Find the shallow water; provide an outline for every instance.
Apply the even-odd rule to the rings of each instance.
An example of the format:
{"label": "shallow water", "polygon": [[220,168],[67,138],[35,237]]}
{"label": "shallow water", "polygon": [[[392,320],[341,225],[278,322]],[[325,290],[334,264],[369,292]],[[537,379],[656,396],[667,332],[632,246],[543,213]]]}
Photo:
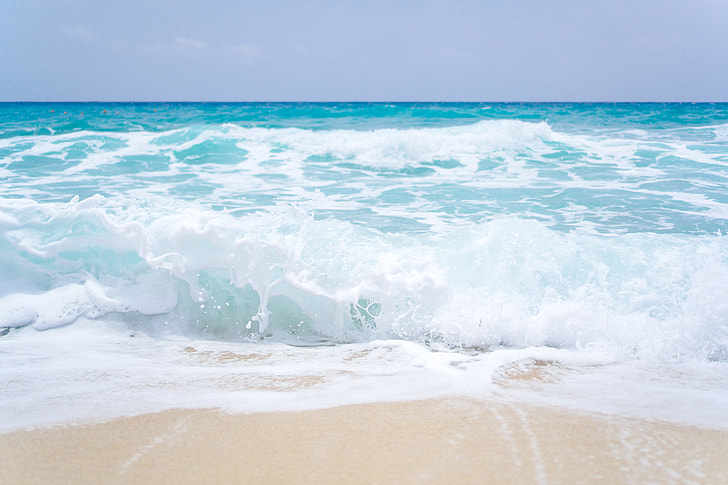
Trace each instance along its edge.
{"label": "shallow water", "polygon": [[[0,355],[5,386],[3,412],[10,427],[111,413],[124,413],[185,405],[227,407],[246,410],[279,409],[460,394],[540,400],[554,404],[690,421],[688,401],[702,403],[701,425],[723,427],[728,351],[728,200],[728,104],[96,104],[0,104],[0,275]],[[525,387],[503,377],[515,366],[537,366],[549,361],[551,382],[529,379]],[[655,394],[671,404],[660,409]]]}

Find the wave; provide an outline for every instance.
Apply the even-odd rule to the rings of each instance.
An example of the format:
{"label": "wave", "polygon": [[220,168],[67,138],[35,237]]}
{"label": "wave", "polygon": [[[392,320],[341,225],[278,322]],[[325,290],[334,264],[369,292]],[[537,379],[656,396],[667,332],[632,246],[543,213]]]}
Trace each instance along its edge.
{"label": "wave", "polygon": [[571,349],[601,349],[625,358],[726,360],[728,356],[728,239],[722,235],[704,236],[647,233],[604,235],[554,231],[538,221],[504,217],[442,232],[415,235],[388,233],[334,219],[317,219],[310,208],[282,203],[273,211],[234,216],[188,203],[151,198],[142,203],[135,199],[93,197],[64,204],[5,199],[0,206],[0,273],[0,328],[33,327],[42,331],[84,319],[115,319],[148,333],[168,333],[246,340],[269,339],[300,343],[344,342],[392,338],[443,343],[452,347],[489,349],[540,346]]}
{"label": "wave", "polygon": [[321,201],[317,210],[382,230],[407,223],[414,231],[448,228],[453,224],[468,224],[506,215],[538,219],[554,229],[589,228],[599,232],[637,232],[642,231],[712,233],[728,231],[728,200],[722,190],[726,183],[726,149],[719,126],[674,130],[569,132],[556,130],[549,123],[507,120],[484,120],[459,126],[381,128],[370,130],[242,127],[234,124],[198,125],[160,132],[80,132],[0,140],[5,196],[45,201],[68,201],[73,194],[85,199],[99,194],[109,197],[128,195],[143,199],[149,194],[188,201],[204,199],[207,206],[247,212],[271,208],[279,202]]}
{"label": "wave", "polygon": [[230,123],[215,125],[194,125],[162,132],[146,131],[118,132],[99,132],[90,130],[11,137],[0,141],[0,148],[14,160],[20,160],[23,156],[53,154],[68,158],[69,148],[74,148],[77,156],[121,151],[120,156],[130,152],[143,153],[151,151],[168,153],[171,161],[193,159],[200,156],[211,142],[223,143],[226,139],[242,149],[253,151],[267,149],[269,154],[289,151],[305,157],[325,154],[338,159],[357,159],[364,163],[369,160],[374,166],[383,166],[392,163],[396,166],[407,160],[425,161],[458,154],[479,153],[525,144],[542,139],[552,139],[553,132],[546,122],[525,122],[514,120],[489,120],[448,127],[384,128],[365,131],[348,129],[315,130],[298,128],[277,128],[245,127]]}
{"label": "wave", "polygon": [[0,152],[8,175],[24,176],[31,171],[37,177],[81,176],[88,179],[186,174],[205,166],[211,178],[233,170],[242,175],[259,176],[271,171],[305,182],[305,176],[335,173],[358,171],[374,175],[409,170],[408,175],[435,174],[452,178],[485,174],[501,186],[559,182],[553,176],[558,172],[563,180],[575,185],[594,183],[584,172],[595,169],[602,180],[633,181],[640,176],[649,179],[672,175],[678,161],[685,170],[712,170],[722,175],[726,165],[725,134],[727,125],[652,132],[634,130],[579,133],[558,132],[546,122],[527,122],[515,120],[486,120],[468,124],[448,127],[388,128],[365,131],[346,129],[316,130],[296,128],[263,128],[224,124],[211,126],[199,125],[162,132],[105,132],[83,131],[62,134],[14,137],[0,141]]}

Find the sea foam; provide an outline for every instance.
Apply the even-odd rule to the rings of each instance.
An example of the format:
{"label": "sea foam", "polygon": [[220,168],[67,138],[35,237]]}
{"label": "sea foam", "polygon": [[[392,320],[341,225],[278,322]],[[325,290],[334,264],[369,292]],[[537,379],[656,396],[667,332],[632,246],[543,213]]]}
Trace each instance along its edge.
{"label": "sea foam", "polygon": [[138,222],[139,206],[119,207],[118,202],[97,198],[63,204],[10,204],[3,207],[7,219],[27,221],[6,229],[4,264],[24,268],[4,280],[3,327],[31,325],[40,330],[71,323],[78,317],[95,318],[113,314],[148,332],[168,331],[235,339],[267,338],[340,342],[387,338],[440,341],[452,346],[487,348],[541,346],[573,349],[599,346],[626,356],[663,360],[686,358],[725,359],[728,346],[725,295],[728,278],[728,242],[724,236],[665,234],[600,235],[556,232],[539,222],[502,217],[466,228],[423,235],[391,234],[336,220],[316,220],[313,212],[293,206],[241,217],[177,204],[173,211],[157,202],[154,219],[147,206],[147,225]]}

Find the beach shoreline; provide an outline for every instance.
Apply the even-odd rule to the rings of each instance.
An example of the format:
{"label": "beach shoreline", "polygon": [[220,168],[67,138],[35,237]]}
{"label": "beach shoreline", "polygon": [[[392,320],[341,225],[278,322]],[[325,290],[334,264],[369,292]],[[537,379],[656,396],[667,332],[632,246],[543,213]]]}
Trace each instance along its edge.
{"label": "beach shoreline", "polygon": [[100,422],[21,430],[0,434],[0,482],[7,484],[60,483],[536,483],[684,483],[688,482],[717,483],[728,479],[728,431],[663,422],[493,400],[454,398],[406,402],[360,404],[308,411],[231,414],[214,409],[170,410]]}

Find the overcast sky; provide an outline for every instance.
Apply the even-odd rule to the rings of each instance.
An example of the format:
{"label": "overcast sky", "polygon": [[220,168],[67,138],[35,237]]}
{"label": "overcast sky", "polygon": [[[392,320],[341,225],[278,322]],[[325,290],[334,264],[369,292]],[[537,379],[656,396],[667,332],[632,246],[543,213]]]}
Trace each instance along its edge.
{"label": "overcast sky", "polygon": [[728,101],[728,0],[480,0],[383,1],[283,0],[239,1],[201,0],[0,0],[0,100],[195,101],[603,101]]}

